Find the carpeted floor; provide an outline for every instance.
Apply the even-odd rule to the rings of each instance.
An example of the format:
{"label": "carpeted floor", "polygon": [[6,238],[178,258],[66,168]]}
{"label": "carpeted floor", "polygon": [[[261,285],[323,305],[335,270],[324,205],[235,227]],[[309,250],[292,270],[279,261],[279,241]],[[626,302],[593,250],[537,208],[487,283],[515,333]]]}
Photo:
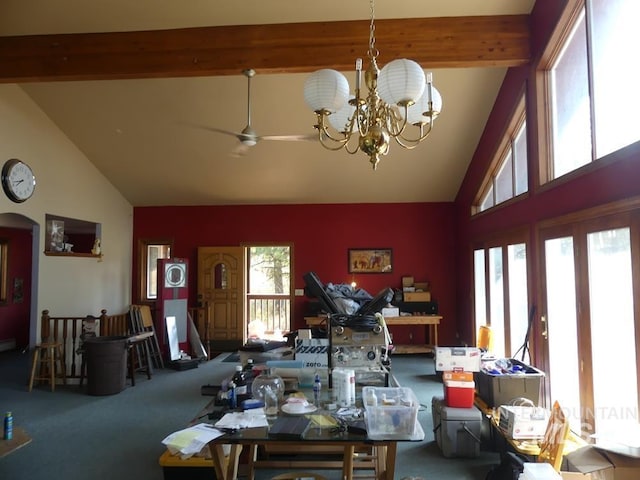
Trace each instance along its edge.
{"label": "carpeted floor", "polygon": [[[63,480],[110,479],[163,480],[163,472],[157,461],[165,449],[161,442],[167,435],[185,427],[212,398],[199,394],[204,384],[218,385],[232,374],[236,363],[227,360],[228,353],[201,364],[195,369],[179,371],[169,369],[157,370],[149,381],[144,374],[137,375],[135,387],[128,386],[118,394],[98,397],[87,395],[86,390],[75,385],[61,386],[54,391],[38,386],[30,394],[25,387],[29,369],[29,356],[18,352],[0,352],[0,412],[13,411],[15,425],[23,428],[34,439],[30,444],[0,459],[0,479]],[[442,395],[442,385],[436,377],[432,359],[421,355],[393,356],[392,371],[401,385],[411,386],[422,405],[417,416],[426,435],[422,442],[399,442],[398,447],[395,478],[416,477],[432,480],[482,480],[491,466],[499,461],[496,452],[481,452],[480,457],[467,459],[444,458],[433,440],[433,429],[430,404],[432,395]],[[270,479],[276,472],[264,470],[257,472],[256,480]],[[329,480],[339,480],[339,473],[326,471]]]}
{"label": "carpeted floor", "polygon": [[236,352],[228,354],[223,354],[227,356],[222,360],[222,362],[227,363],[240,363],[240,357],[239,353]]}

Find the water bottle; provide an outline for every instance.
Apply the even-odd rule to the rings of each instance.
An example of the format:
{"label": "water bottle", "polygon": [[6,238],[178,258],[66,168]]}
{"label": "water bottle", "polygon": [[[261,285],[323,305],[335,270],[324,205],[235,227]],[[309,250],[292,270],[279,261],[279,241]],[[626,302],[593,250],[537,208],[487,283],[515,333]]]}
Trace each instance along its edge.
{"label": "water bottle", "polygon": [[232,381],[235,385],[235,392],[236,402],[238,406],[246,399],[250,398],[250,393],[248,390],[246,378],[241,365],[237,365],[235,368],[235,373],[232,378]]}
{"label": "water bottle", "polygon": [[5,414],[4,425],[4,439],[7,440],[11,440],[13,437],[13,419],[12,412],[8,412]]}
{"label": "water bottle", "polygon": [[228,391],[227,396],[229,404],[229,408],[232,409],[236,409],[237,407],[236,386],[235,384],[232,380],[228,385]]}
{"label": "water bottle", "polygon": [[249,358],[246,364],[243,368],[243,374],[244,374],[247,386],[247,393],[249,397],[251,397],[253,378],[254,380],[254,374],[253,370],[254,364],[253,359]]}
{"label": "water bottle", "polygon": [[314,399],[314,405],[319,408],[320,407],[321,385],[319,374],[315,374],[313,389]]}

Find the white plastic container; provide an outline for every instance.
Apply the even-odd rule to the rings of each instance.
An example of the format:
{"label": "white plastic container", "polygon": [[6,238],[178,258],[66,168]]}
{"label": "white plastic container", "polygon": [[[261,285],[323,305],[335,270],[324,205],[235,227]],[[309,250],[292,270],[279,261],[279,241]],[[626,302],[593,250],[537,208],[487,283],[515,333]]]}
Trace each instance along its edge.
{"label": "white plastic container", "polygon": [[377,387],[365,386],[362,391],[363,399],[375,398],[377,402],[364,402],[368,434],[372,437],[388,439],[410,439],[416,432],[417,413],[419,408],[419,403],[415,394],[410,388],[402,387],[397,388],[391,387]]}
{"label": "white plastic container", "polygon": [[332,371],[332,388],[335,393],[336,403],[339,407],[349,407],[355,405],[355,372],[353,369],[335,368]]}

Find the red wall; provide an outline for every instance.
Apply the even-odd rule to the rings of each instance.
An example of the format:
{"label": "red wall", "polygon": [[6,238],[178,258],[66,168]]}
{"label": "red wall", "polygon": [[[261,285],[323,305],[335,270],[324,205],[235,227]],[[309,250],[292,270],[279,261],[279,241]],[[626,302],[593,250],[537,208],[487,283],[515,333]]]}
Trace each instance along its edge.
{"label": "red wall", "polygon": [[[454,206],[450,203],[420,203],[416,204],[345,204],[319,205],[134,207],[134,265],[138,265],[137,252],[138,240],[142,238],[174,238],[173,256],[187,258],[194,267],[189,274],[190,290],[189,306],[195,306],[197,282],[197,246],[233,246],[245,242],[292,242],[294,246],[294,288],[304,288],[303,274],[314,270],[324,283],[351,283],[351,276],[347,269],[347,248],[393,248],[393,272],[388,274],[363,274],[354,276],[358,286],[373,294],[386,287],[401,288],[401,276],[411,275],[418,281],[431,281],[433,299],[439,302],[439,313],[445,318],[439,332],[440,344],[454,344],[456,340],[456,320],[454,250]],[[414,343],[424,342],[424,329],[417,327],[395,327],[392,332],[396,343],[411,343],[408,334],[412,334]],[[296,297],[294,309],[294,328],[303,328],[306,297]],[[133,299],[140,299],[136,288],[139,283],[137,268],[133,267]]]}
{"label": "red wall", "polygon": [[[30,230],[0,228],[0,238],[8,240],[8,251],[7,300],[6,304],[0,304],[0,340],[15,339],[18,346],[27,346],[29,339],[29,321],[31,282],[31,258],[32,238]],[[21,302],[14,295],[14,282],[16,278],[23,279]]]}

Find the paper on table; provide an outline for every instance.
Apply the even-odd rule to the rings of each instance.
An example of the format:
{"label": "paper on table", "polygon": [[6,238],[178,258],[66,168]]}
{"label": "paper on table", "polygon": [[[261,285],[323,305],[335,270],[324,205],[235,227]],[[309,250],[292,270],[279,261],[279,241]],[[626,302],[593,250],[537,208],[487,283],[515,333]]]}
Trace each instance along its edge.
{"label": "paper on table", "polygon": [[181,458],[185,459],[201,451],[208,442],[222,435],[223,432],[206,423],[201,423],[196,425],[173,433],[167,436],[162,442],[173,455],[180,454]]}
{"label": "paper on table", "polygon": [[263,409],[251,409],[241,412],[230,412],[225,414],[215,425],[217,428],[226,429],[238,429],[259,427],[268,426],[268,422]]}

